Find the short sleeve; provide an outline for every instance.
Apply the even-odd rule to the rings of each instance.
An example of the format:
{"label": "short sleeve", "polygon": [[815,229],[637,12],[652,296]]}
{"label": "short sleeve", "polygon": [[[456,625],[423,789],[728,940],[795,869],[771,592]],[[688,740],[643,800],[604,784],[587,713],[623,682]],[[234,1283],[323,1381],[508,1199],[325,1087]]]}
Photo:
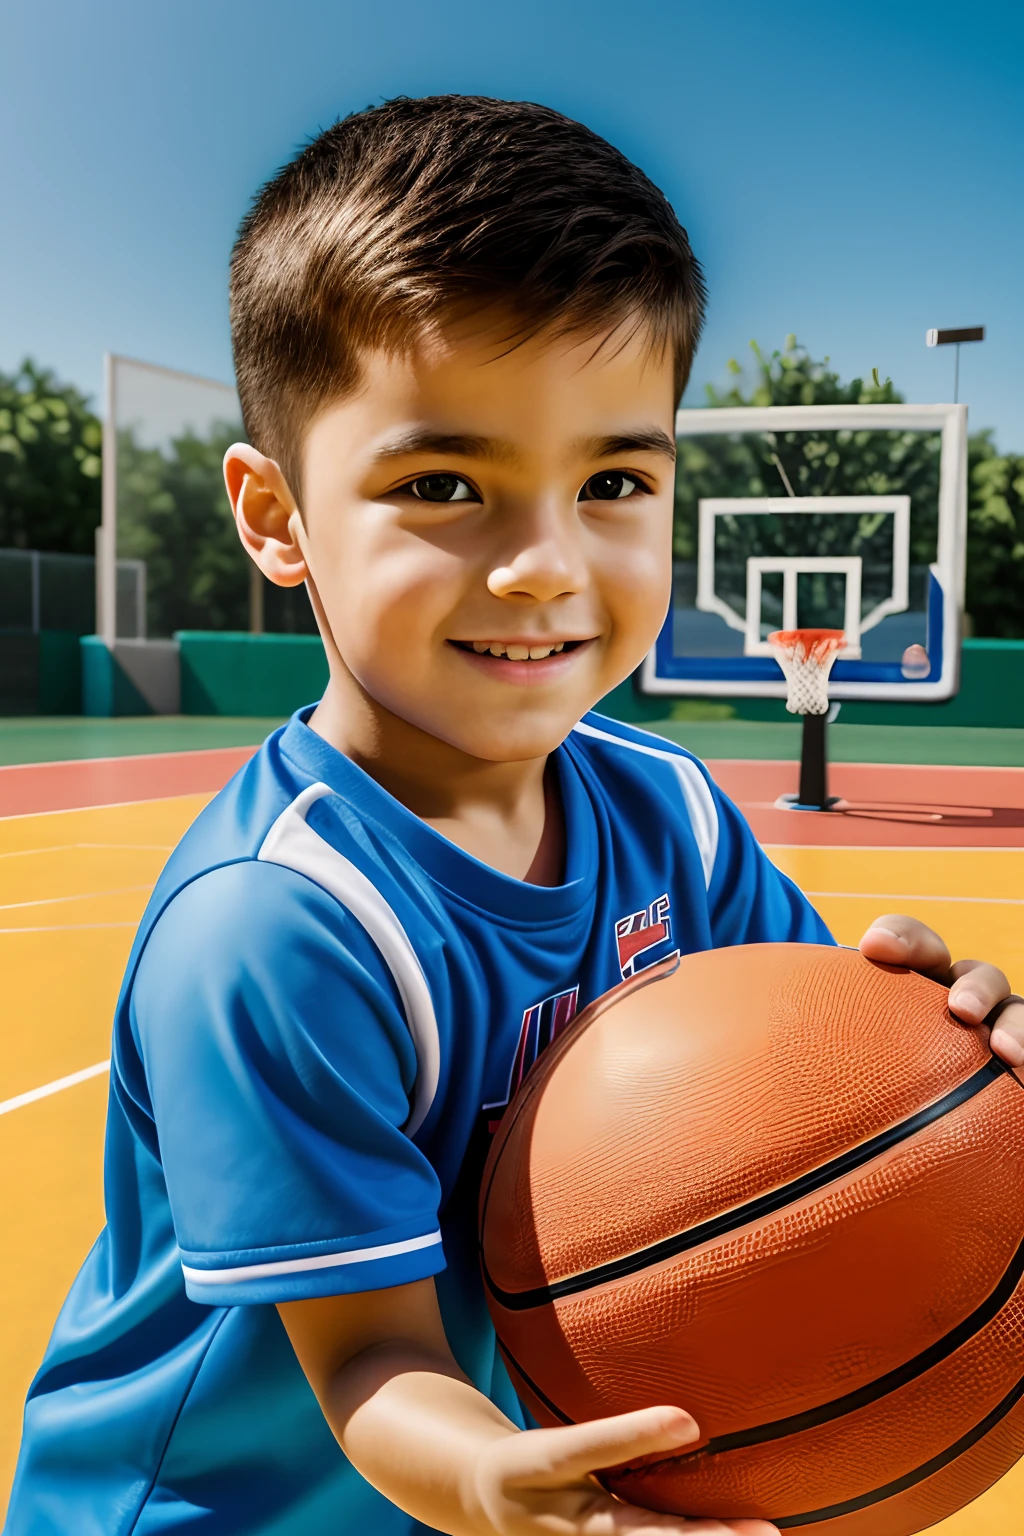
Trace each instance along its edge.
{"label": "short sleeve", "polygon": [[154,925],[136,971],[131,998],[131,1024],[143,1063],[187,1292],[192,1300],[210,1304],[269,1303],[394,1286],[432,1275],[444,1267],[438,1222],[439,1182],[428,1160],[404,1133],[417,1066],[413,1043],[390,975],[374,945],[352,916],[313,881],[277,865],[249,861],[210,871],[176,895]]}
{"label": "short sleeve", "polygon": [[714,947],[763,942],[805,942],[831,944],[835,942],[826,925],[799,888],[771,862],[736,805],[709,780],[717,814],[718,829],[716,855],[707,893]]}

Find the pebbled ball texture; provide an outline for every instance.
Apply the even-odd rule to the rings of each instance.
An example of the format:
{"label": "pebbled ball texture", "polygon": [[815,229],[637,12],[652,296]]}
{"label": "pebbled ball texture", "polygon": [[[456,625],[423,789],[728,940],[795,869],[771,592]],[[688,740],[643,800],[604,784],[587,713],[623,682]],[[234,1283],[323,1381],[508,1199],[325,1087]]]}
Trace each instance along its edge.
{"label": "pebbled ball texture", "polygon": [[540,1060],[498,1128],[481,1190],[481,1255],[488,1302],[508,1368],[521,1395],[540,1423],[576,1422],[657,1403],[678,1403],[697,1418],[703,1438],[688,1454],[606,1472],[606,1486],[633,1503],[675,1514],[766,1517],[784,1529],[852,1536],[909,1536],[978,1496],[1024,1453],[1024,1084],[991,1058],[985,1032],[965,1029],[949,1016],[946,989],[911,972],[869,964],[855,951],[808,945],[752,945],[689,956],[671,974],[652,970],[592,1004]]}

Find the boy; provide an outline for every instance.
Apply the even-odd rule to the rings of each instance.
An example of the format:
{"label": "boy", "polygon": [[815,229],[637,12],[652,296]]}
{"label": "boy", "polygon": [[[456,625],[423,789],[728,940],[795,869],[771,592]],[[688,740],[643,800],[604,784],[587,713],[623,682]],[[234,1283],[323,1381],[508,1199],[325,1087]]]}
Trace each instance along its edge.
{"label": "boy", "polygon": [[[217,1536],[364,1536],[434,1529],[466,1536],[673,1531],[763,1536],[764,1522],[670,1519],[616,1503],[589,1476],[596,1468],[689,1445],[700,1433],[682,1404],[567,1428],[526,1431],[488,1325],[474,1250],[480,1147],[538,1047],[538,1030],[668,953],[757,940],[828,940],[818,916],[762,854],[741,817],[685,751],[586,712],[637,665],[658,632],[669,596],[675,410],[701,324],[701,272],[665,199],[629,162],[579,125],[531,104],[441,98],[387,103],[328,130],[265,188],[242,228],[232,267],[232,320],[238,380],[250,442],[227,453],[226,478],[242,541],[271,581],[308,585],[332,668],[326,697],[275,735],[198,820],[168,864],[141,925],[116,1016],[107,1147],[107,1226],[78,1278],[30,1395],[9,1536],[112,1536],[209,1530]],[[947,974],[950,960],[939,939],[908,919],[882,919],[863,942],[869,956]],[[951,999],[969,1024],[1006,1002],[1005,977],[969,964]],[[1024,1008],[1010,1004],[992,1038],[1011,1062],[1024,1061]],[[620,952],[615,925],[629,916],[651,932],[646,949]]]}

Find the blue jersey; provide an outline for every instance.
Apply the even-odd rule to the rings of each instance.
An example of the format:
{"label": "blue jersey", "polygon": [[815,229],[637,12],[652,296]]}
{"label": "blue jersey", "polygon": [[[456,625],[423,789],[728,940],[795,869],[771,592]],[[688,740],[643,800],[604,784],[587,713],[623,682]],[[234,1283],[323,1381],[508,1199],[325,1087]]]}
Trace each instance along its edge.
{"label": "blue jersey", "polygon": [[105,1168],[107,1224],[72,1288],[29,1396],[22,1449],[6,1527],[8,1536],[199,1536],[404,1536],[424,1530],[361,1480],[337,1446],[290,1347],[274,1303],[388,1287],[435,1276],[448,1341],[466,1375],[518,1423],[521,1413],[495,1349],[476,1259],[476,1192],[488,1135],[535,1058],[581,1007],[630,975],[673,954],[753,941],[829,941],[818,915],[763,853],[740,814],[690,755],[665,741],[592,714],[555,754],[566,827],[567,866],[560,886],[538,887],[499,874],[435,833],[297,717],[274,735],[199,817],[169,861],[139,927],[115,1017]]}

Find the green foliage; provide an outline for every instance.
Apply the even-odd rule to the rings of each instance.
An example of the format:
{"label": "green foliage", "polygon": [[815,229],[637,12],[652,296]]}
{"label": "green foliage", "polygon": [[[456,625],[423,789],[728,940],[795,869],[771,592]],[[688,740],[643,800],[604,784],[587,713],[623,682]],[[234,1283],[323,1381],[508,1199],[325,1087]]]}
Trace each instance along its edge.
{"label": "green foliage", "polygon": [[[676,497],[675,556],[681,562],[696,559],[697,502],[701,496],[777,496],[847,494],[908,494],[911,498],[911,566],[920,581],[935,543],[939,475],[938,444],[932,433],[863,431],[694,438],[681,439]],[[1024,456],[999,454],[984,431],[969,440],[967,608],[977,635],[1004,638],[1024,637]],[[745,389],[741,364],[734,359],[727,364],[732,383],[723,391],[707,385],[707,403],[712,407],[899,403],[904,397],[873,368],[871,383],[856,378],[844,384],[827,359],[816,363],[791,334],[782,350],[767,356],[753,342],[754,379]],[[758,520],[759,547],[737,546],[735,579],[738,588],[746,555],[799,552],[802,541],[819,553],[828,553],[829,529],[837,520],[776,516]],[[834,532],[847,551],[864,557],[865,596],[870,595],[872,555],[883,556],[884,519],[863,516],[851,544],[847,533]],[[726,555],[731,531],[723,518],[720,549]]]}
{"label": "green foliage", "polygon": [[969,509],[966,607],[978,636],[1024,639],[1024,455],[1000,455],[990,441],[990,433],[982,432],[971,437],[969,456]]}
{"label": "green foliage", "polygon": [[784,349],[766,356],[755,341],[750,344],[755,361],[755,383],[747,394],[742,391],[743,368],[736,359],[730,359],[727,368],[733,382],[727,391],[719,391],[712,385],[706,385],[707,404],[714,407],[747,406],[846,404],[879,404],[901,402],[903,398],[893,387],[889,378],[882,384],[877,383],[877,369],[873,370],[874,380],[866,386],[858,377],[844,385],[838,374],[830,368],[827,356],[821,363],[813,361],[806,349],[799,345],[795,335],[788,335]]}
{"label": "green foliage", "polygon": [[172,441],[167,452],[138,446],[130,430],[120,432],[118,444],[118,558],[142,559],[146,565],[147,624],[150,636],[169,636],[177,629],[248,629],[249,562],[239,542],[225,494],[221,467],[225,449],[238,438],[237,423],[216,424],[204,439],[190,431]]}
{"label": "green foliage", "polygon": [[[168,637],[179,629],[246,631],[249,627],[251,564],[239,541],[223,484],[222,463],[226,448],[241,435],[238,422],[215,423],[204,438],[189,430],[161,449],[141,447],[128,429],[118,435],[118,557],[143,560],[146,566],[147,629],[150,637]],[[304,588],[284,590],[263,584],[265,627],[270,632],[315,633],[315,621]]]}
{"label": "green foliage", "polygon": [[[938,510],[939,444],[934,434],[905,431],[844,431],[713,435],[680,439],[675,514],[674,556],[683,563],[696,559],[699,499],[709,496],[766,497],[905,494],[911,496],[911,583],[922,588],[935,544]],[[891,564],[891,522],[882,514],[858,514],[854,532],[847,517],[778,512],[738,526],[729,516],[720,520],[716,537],[719,591],[742,607],[745,600],[747,556],[801,553],[859,555],[863,561],[863,597],[879,601],[886,595]],[[813,406],[831,404],[881,404],[901,401],[890,380],[866,384],[858,378],[845,385],[825,361],[817,364],[791,335],[784,350],[767,357],[752,343],[757,368],[753,388],[744,393],[739,363],[729,362],[732,384],[727,391],[706,390],[710,406]],[[822,622],[842,624],[842,578],[817,576],[815,602]]]}
{"label": "green foliage", "polygon": [[14,375],[0,374],[0,546],[90,555],[94,554],[94,530],[100,520],[101,425],[78,389],[58,383],[53,373],[26,359]]}

